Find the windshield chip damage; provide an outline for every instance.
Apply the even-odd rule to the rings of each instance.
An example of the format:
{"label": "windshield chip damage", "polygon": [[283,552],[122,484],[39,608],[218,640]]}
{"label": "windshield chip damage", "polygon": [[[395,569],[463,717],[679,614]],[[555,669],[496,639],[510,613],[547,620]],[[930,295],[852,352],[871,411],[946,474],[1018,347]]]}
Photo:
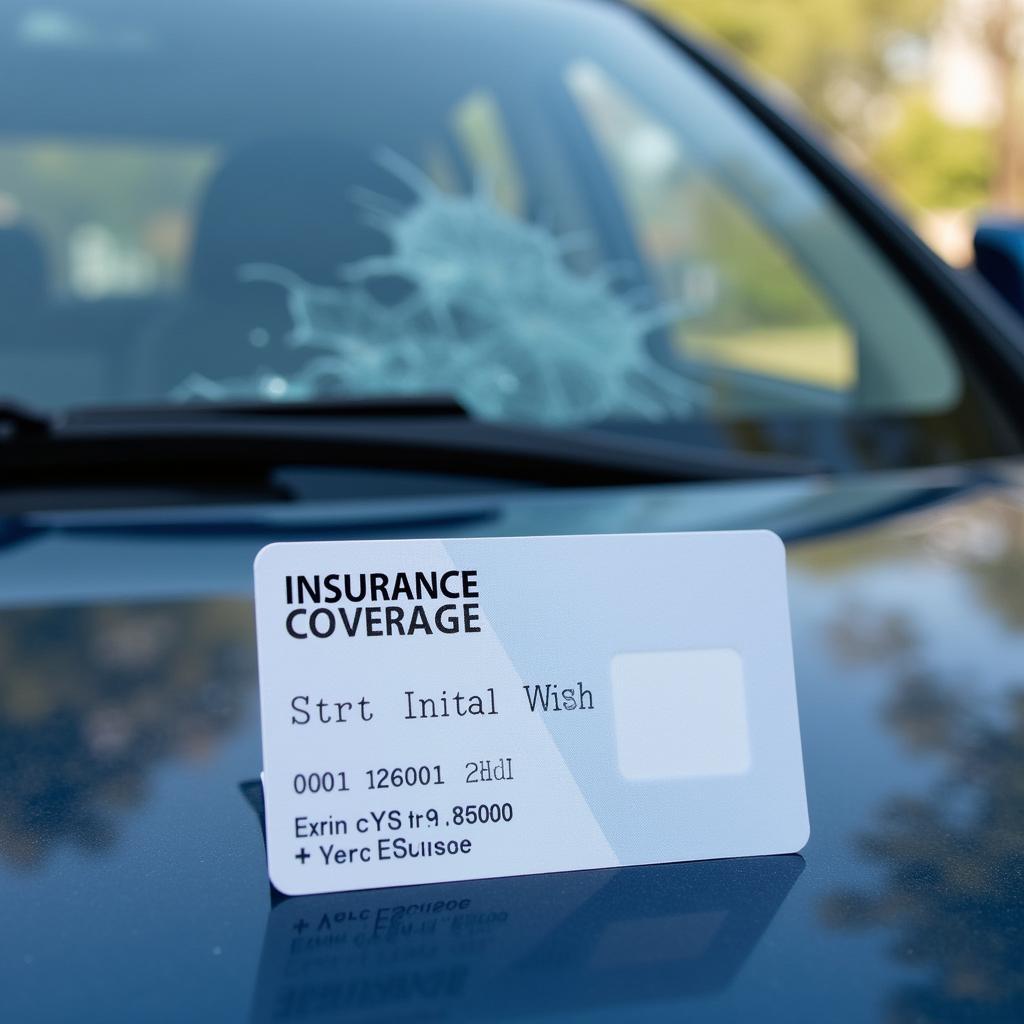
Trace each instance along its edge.
{"label": "windshield chip damage", "polygon": [[[268,366],[246,375],[218,379],[191,373],[171,393],[176,400],[247,398],[296,401],[327,395],[451,394],[478,419],[517,419],[554,426],[590,423],[618,415],[658,421],[699,405],[702,386],[659,362],[649,349],[649,333],[679,319],[680,309],[663,304],[644,308],[638,298],[616,287],[615,271],[608,267],[585,273],[572,269],[566,259],[581,239],[516,219],[498,206],[482,184],[467,196],[443,192],[421,170],[390,151],[378,155],[379,162],[413,191],[415,200],[398,211],[385,198],[362,190],[355,193],[366,221],[385,235],[391,251],[341,267],[338,286],[313,285],[287,267],[271,264],[246,264],[238,270],[242,281],[275,283],[285,289],[292,326],[285,340],[290,347],[310,349],[308,360],[287,377]],[[372,291],[373,282],[395,278],[408,286],[408,295],[398,303],[384,303]]]}

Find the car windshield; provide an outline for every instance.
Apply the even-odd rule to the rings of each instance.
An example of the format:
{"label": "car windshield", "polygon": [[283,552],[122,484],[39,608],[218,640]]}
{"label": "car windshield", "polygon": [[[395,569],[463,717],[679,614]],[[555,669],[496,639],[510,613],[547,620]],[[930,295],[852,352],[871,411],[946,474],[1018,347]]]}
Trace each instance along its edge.
{"label": "car windshield", "polygon": [[701,69],[630,11],[581,3],[339,4],[333,2],[124,4],[84,0],[68,6],[12,4],[0,25],[0,55],[7,85],[0,99],[0,377],[4,397],[33,408],[223,400],[307,401],[335,396],[445,395],[456,399],[473,418],[563,428],[612,428],[674,436],[697,427],[741,449],[795,446],[771,432],[793,423],[922,425],[949,438],[971,398],[966,372],[942,329],[873,243],[773,135]]}

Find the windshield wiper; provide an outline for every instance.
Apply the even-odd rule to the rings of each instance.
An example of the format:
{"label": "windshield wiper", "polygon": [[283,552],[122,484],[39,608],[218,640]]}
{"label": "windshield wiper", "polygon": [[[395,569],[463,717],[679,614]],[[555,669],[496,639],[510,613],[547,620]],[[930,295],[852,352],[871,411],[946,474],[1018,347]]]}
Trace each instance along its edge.
{"label": "windshield wiper", "polygon": [[10,486],[103,485],[181,482],[229,484],[265,481],[281,466],[354,467],[421,471],[529,481],[556,486],[584,486],[802,475],[822,470],[820,465],[802,458],[695,446],[616,433],[606,429],[553,429],[520,424],[471,420],[457,402],[444,397],[401,397],[313,403],[194,403],[175,405],[75,409],[50,419],[17,407],[0,406],[0,427],[7,426],[7,443],[0,443],[0,478]]}
{"label": "windshield wiper", "polygon": [[159,423],[195,421],[205,418],[245,417],[302,419],[307,418],[346,419],[355,418],[390,419],[416,417],[468,418],[468,412],[453,398],[446,395],[391,395],[382,397],[364,397],[294,401],[194,401],[170,404],[95,406],[68,410],[62,421],[66,425],[85,426],[138,423],[150,426]]}
{"label": "windshield wiper", "polygon": [[0,401],[0,424],[6,437],[36,437],[48,435],[52,421],[44,415],[25,408],[15,403],[7,401]]}
{"label": "windshield wiper", "polygon": [[397,418],[415,416],[467,417],[467,412],[455,399],[445,395],[405,396],[400,395],[381,398],[330,399],[295,402],[241,401],[144,404],[74,407],[62,413],[50,416],[11,401],[0,400],[0,427],[8,437],[32,437],[51,436],[68,428],[139,423],[151,426],[161,422],[191,421],[204,417],[242,416],[299,418],[304,417],[368,417]]}

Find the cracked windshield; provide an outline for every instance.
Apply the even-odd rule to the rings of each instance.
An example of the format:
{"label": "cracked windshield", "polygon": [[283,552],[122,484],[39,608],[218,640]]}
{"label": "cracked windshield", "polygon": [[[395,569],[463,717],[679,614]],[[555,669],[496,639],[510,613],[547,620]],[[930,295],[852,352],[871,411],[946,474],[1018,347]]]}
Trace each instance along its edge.
{"label": "cracked windshield", "polygon": [[[0,134],[0,368],[7,398],[42,411],[92,404],[252,401],[297,402],[340,397],[449,396],[475,418],[555,427],[750,419],[788,412],[840,417],[869,412],[929,413],[948,409],[958,401],[961,377],[944,336],[894,273],[811,177],[757,124],[682,61],[618,60],[599,45],[561,52],[555,42],[530,58],[547,66],[540,98],[521,89],[514,54],[483,69],[466,55],[455,65],[419,55],[422,88],[395,97],[384,73],[353,56],[340,64],[336,84],[280,75],[265,96],[239,96],[222,82],[193,82],[203,101],[144,110],[119,101],[78,112],[75,132],[59,130],[74,81],[57,78],[32,130]],[[373,112],[324,102],[323,89],[338,96],[374,93]],[[61,49],[39,24],[22,41],[25,47]]]}

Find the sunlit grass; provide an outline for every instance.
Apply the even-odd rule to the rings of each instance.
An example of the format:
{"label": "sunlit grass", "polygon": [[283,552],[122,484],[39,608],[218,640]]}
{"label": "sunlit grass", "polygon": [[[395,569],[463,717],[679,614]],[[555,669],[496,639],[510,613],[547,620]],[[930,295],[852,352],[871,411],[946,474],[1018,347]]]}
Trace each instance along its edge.
{"label": "sunlit grass", "polygon": [[682,354],[691,359],[782,379],[843,391],[852,389],[857,382],[856,343],[844,325],[833,323],[804,326],[755,328],[723,333],[703,333],[684,328],[678,333],[676,342]]}

